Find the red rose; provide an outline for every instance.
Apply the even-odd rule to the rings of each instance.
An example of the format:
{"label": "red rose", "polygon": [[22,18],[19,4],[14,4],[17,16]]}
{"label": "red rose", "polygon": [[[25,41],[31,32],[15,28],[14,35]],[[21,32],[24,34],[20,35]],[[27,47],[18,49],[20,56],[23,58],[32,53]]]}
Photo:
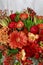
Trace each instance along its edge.
{"label": "red rose", "polygon": [[12,22],[9,23],[8,27],[11,28],[11,29],[16,28],[17,23],[12,21]]}
{"label": "red rose", "polygon": [[39,30],[38,26],[33,26],[30,28],[30,32],[34,34],[36,34],[40,31]]}
{"label": "red rose", "polygon": [[16,16],[16,14],[12,14],[11,13],[10,18],[13,22]]}

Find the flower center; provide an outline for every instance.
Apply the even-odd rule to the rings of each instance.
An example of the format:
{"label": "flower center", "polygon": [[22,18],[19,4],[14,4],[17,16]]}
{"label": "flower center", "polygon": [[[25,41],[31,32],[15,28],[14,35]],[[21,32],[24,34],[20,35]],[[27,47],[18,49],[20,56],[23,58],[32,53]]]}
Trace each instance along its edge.
{"label": "flower center", "polygon": [[36,37],[32,36],[31,35],[30,40],[34,41],[36,39],[34,38]]}
{"label": "flower center", "polygon": [[20,38],[19,37],[15,40],[18,42],[20,42]]}

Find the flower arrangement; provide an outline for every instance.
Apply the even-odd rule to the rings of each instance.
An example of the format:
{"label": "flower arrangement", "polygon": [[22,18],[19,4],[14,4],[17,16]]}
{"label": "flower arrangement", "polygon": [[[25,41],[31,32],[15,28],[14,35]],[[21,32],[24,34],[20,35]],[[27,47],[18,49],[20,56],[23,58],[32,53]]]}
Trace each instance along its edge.
{"label": "flower arrangement", "polygon": [[40,16],[36,15],[36,14],[32,9],[28,8],[27,9],[27,10],[22,11],[24,12],[18,12],[10,14],[12,15],[7,16],[5,11],[4,14],[1,10],[0,12],[0,65],[43,65],[43,16]]}

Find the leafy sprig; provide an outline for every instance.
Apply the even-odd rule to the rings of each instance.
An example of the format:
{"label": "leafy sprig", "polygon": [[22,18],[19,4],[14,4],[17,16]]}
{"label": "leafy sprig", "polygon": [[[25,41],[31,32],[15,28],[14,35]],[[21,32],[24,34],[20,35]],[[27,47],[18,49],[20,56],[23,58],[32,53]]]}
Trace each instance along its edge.
{"label": "leafy sprig", "polygon": [[20,18],[20,16],[19,18],[20,14],[21,13],[17,12],[16,13],[15,21],[18,22]]}
{"label": "leafy sprig", "polygon": [[10,49],[12,50],[9,49],[8,51],[8,55],[15,54],[17,54],[19,52],[18,49]]}
{"label": "leafy sprig", "polygon": [[23,21],[25,26],[28,30],[29,32],[30,30],[30,28],[34,25],[35,25],[33,21],[28,18],[29,19],[27,19]]}

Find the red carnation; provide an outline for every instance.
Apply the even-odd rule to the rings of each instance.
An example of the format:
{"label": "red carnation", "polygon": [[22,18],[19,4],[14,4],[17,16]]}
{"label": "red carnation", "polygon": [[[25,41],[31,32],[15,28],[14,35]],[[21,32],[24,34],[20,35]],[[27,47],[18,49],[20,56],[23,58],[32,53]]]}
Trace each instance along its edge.
{"label": "red carnation", "polygon": [[10,44],[9,42],[10,47],[15,49],[16,48],[22,48],[22,47],[27,45],[27,38],[24,32],[20,31],[22,32],[15,31],[11,33],[10,36]]}
{"label": "red carnation", "polygon": [[13,22],[16,16],[16,14],[12,14],[11,13],[10,18]]}
{"label": "red carnation", "polygon": [[38,59],[39,58],[39,54],[43,52],[42,51],[39,45],[35,43],[28,43],[28,46],[23,47],[23,49],[24,49],[26,53],[26,57],[28,58],[29,57],[34,57]]}
{"label": "red carnation", "polygon": [[20,19],[17,24],[17,28],[21,28],[25,25],[24,24]]}
{"label": "red carnation", "polygon": [[26,13],[21,13],[20,16],[21,19],[23,20],[28,18],[28,14]]}
{"label": "red carnation", "polygon": [[31,33],[36,34],[40,31],[39,30],[38,26],[32,26],[30,30]]}

